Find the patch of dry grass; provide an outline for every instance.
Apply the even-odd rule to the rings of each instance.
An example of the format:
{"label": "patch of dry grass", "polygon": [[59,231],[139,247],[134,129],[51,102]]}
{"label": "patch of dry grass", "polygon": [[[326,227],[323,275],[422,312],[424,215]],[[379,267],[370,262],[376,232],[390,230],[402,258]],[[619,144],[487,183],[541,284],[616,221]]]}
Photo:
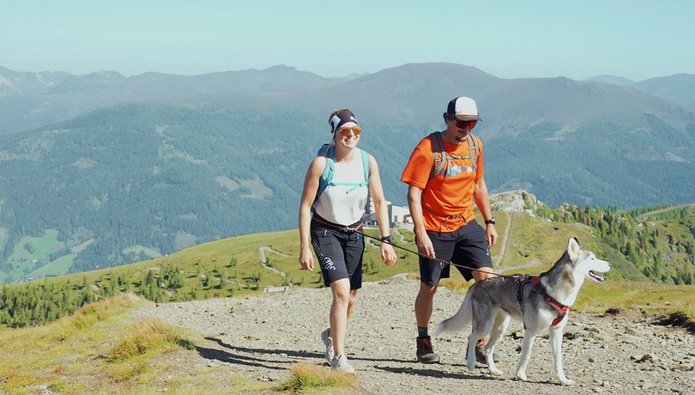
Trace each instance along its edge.
{"label": "patch of dry grass", "polygon": [[133,326],[125,330],[119,342],[110,350],[108,354],[112,362],[122,361],[156,352],[164,352],[179,348],[193,350],[195,346],[192,341],[188,340],[180,330],[159,320],[153,319],[149,319],[138,322]]}
{"label": "patch of dry grass", "polygon": [[96,322],[104,320],[121,312],[125,309],[134,307],[138,304],[144,302],[141,298],[134,294],[130,293],[124,293],[109,299],[103,299],[103,300],[85,305],[72,315],[59,320],[63,325],[71,325],[79,330],[83,330],[90,327]]}
{"label": "patch of dry grass", "polygon": [[82,381],[78,378],[100,368],[100,362],[94,359],[99,355],[101,346],[112,338],[112,331],[122,325],[122,313],[144,301],[133,294],[124,294],[113,298],[86,305],[74,314],[43,326],[19,329],[7,329],[0,331],[0,378],[0,392],[37,392],[41,387],[67,393],[83,393],[89,386],[86,380]]}
{"label": "patch of dry grass", "polygon": [[269,390],[269,384],[208,363],[195,351],[191,351],[202,338],[155,320],[141,320],[134,314],[134,309],[147,302],[137,296],[125,294],[85,306],[73,315],[43,326],[18,329],[0,328],[0,393],[45,393],[84,394],[89,393],[148,394],[152,393],[195,394],[257,393]]}
{"label": "patch of dry grass", "polygon": [[357,379],[356,375],[337,372],[322,366],[308,363],[300,363],[292,366],[290,370],[291,376],[288,381],[277,387],[277,390],[286,391],[290,391],[294,393],[310,393],[314,390],[324,390],[328,388],[344,389],[351,392],[357,389]]}

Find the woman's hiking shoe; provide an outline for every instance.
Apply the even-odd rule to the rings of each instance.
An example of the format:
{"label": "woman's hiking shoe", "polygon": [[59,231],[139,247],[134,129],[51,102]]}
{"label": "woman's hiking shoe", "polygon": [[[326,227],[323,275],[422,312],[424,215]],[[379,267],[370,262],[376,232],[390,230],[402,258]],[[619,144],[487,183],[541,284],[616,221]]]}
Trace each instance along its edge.
{"label": "woman's hiking shoe", "polygon": [[328,363],[331,365],[335,356],[334,354],[333,343],[332,339],[330,336],[330,328],[329,328],[320,333],[321,339],[325,346],[325,357]]}
{"label": "woman's hiking shoe", "polygon": [[335,370],[340,372],[345,373],[355,374],[355,371],[348,361],[345,355],[338,355],[333,358],[331,362],[331,368]]}
{"label": "woman's hiking shoe", "polygon": [[417,337],[417,358],[418,362],[425,363],[438,363],[440,359],[438,354],[434,354],[430,336],[424,337]]}

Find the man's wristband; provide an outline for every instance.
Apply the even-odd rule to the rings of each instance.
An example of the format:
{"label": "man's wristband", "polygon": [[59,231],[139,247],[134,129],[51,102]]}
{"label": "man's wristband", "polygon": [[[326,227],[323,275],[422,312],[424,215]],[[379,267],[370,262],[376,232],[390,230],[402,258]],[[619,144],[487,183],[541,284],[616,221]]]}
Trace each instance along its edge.
{"label": "man's wristband", "polygon": [[488,220],[485,220],[484,222],[486,225],[493,224],[493,225],[496,224],[496,221],[494,217]]}
{"label": "man's wristband", "polygon": [[394,241],[393,236],[389,235],[387,236],[381,237],[380,241],[383,242],[385,242],[389,244],[394,244]]}

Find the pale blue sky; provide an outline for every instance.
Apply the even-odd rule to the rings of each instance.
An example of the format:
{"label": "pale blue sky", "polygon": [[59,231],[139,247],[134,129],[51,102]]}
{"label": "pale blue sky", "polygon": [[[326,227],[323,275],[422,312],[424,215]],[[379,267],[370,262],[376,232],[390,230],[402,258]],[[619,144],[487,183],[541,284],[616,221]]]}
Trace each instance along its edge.
{"label": "pale blue sky", "polygon": [[114,70],[129,76],[150,71],[191,75],[219,71],[265,68],[282,64],[330,77],[354,73],[373,72],[407,63],[448,62],[469,65],[502,78],[566,76],[577,80],[603,74],[619,75],[636,81],[678,73],[695,73],[695,1],[684,0],[662,1],[631,0],[533,1],[470,1],[464,0],[398,1],[360,0],[335,2],[315,0],[253,1],[145,1],[0,0],[0,66],[19,71],[65,71],[82,75],[97,70]]}

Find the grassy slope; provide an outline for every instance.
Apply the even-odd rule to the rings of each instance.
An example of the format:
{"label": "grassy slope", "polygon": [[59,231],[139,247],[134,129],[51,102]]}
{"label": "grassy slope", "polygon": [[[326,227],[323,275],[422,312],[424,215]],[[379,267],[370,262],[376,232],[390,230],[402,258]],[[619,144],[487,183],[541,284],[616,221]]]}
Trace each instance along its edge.
{"label": "grassy slope", "polygon": [[[124,276],[136,287],[150,269],[159,272],[167,266],[174,266],[185,273],[185,285],[181,288],[170,291],[176,294],[186,295],[206,276],[211,275],[216,278],[212,283],[219,286],[220,277],[229,281],[225,290],[211,285],[196,298],[251,293],[254,276],[260,275],[259,291],[268,286],[298,285],[310,287],[322,287],[322,282],[319,271],[311,272],[301,270],[297,260],[298,252],[298,232],[293,230],[278,232],[247,235],[203,244],[183,250],[171,255],[127,265],[95,271],[64,276],[46,280],[48,282],[79,284],[86,278],[88,283],[98,283],[114,276]],[[511,221],[512,225],[504,257],[497,266],[534,265],[514,272],[537,272],[550,266],[562,253],[570,236],[575,236],[592,246],[593,240],[590,229],[581,225],[551,224],[520,213],[499,215],[498,230],[500,234],[500,241],[491,251],[495,263],[499,262],[507,223]],[[366,281],[375,281],[400,273],[418,273],[417,256],[401,249],[395,249],[399,259],[396,265],[387,268],[380,261],[378,244],[367,238],[367,247],[364,261]],[[393,230],[397,244],[416,251],[413,234],[405,229]],[[259,247],[268,246],[274,251],[266,251],[266,259],[272,268],[284,272],[285,276],[263,267],[260,261]],[[378,236],[377,229],[366,229],[367,234]],[[616,272],[617,279],[623,277]],[[461,278],[456,273],[453,278]]]}
{"label": "grassy slope", "polygon": [[64,274],[68,272],[76,256],[75,254],[70,254],[68,255],[62,256],[53,261],[30,273],[30,276],[51,276],[60,275]]}
{"label": "grassy slope", "polygon": [[661,208],[647,212],[641,214],[637,216],[637,219],[642,221],[655,218],[673,211],[683,209],[687,209],[691,210],[695,209],[695,204],[682,204],[684,205],[670,206]]}
{"label": "grassy slope", "polygon": [[[253,234],[206,243],[155,259],[107,269],[52,278],[43,281],[80,287],[85,283],[97,292],[113,283],[118,276],[125,282],[119,289],[140,292],[145,278],[150,271],[161,278],[166,268],[174,268],[182,274],[182,287],[167,287],[162,300],[186,300],[249,294],[262,292],[265,287],[289,286],[323,287],[320,271],[309,272],[301,270],[296,258],[298,254],[298,230],[289,230],[280,232]],[[660,310],[655,306],[661,306],[666,313],[681,308],[694,317],[693,310],[685,305],[678,303],[668,305],[650,300],[650,293],[657,293],[656,299],[673,300],[669,293],[680,294],[685,287],[653,286],[642,284],[646,277],[620,254],[600,240],[595,229],[582,225],[551,222],[522,213],[497,212],[499,241],[491,250],[493,261],[505,274],[520,273],[538,274],[548,269],[563,253],[569,237],[577,237],[583,246],[612,263],[613,269],[606,277],[608,281],[595,291],[607,305],[612,294],[624,307],[649,306],[650,310]],[[418,271],[417,255],[396,248],[399,259],[394,267],[385,267],[380,261],[378,244],[368,239],[364,263],[366,281],[376,281],[400,273],[410,273],[415,277]],[[393,231],[397,244],[416,251],[412,232],[402,229]],[[452,275],[453,279],[443,282],[444,286],[464,289],[468,288],[457,273]],[[642,290],[635,303],[621,297],[626,294],[633,295],[638,290]],[[261,265],[260,247],[266,247],[266,266]],[[594,284],[587,284],[585,295],[591,296]],[[377,236],[377,229],[366,229],[368,234]]]}
{"label": "grassy slope", "polygon": [[[40,327],[10,330],[0,329],[0,392],[5,393],[152,393],[164,391],[168,393],[235,393],[256,392],[268,389],[268,385],[248,378],[238,377],[207,365],[193,364],[186,361],[197,361],[196,351],[180,346],[202,341],[197,334],[190,334],[157,321],[138,319],[131,314],[134,308],[147,302],[129,293],[107,300],[85,306],[73,315]],[[180,373],[183,365],[186,369],[185,376]]]}
{"label": "grassy slope", "polygon": [[[42,281],[61,284],[68,282],[72,284],[95,283],[99,286],[113,277],[123,276],[133,288],[137,288],[150,270],[160,273],[166,267],[173,266],[184,273],[184,286],[170,291],[172,299],[191,299],[191,292],[196,292],[194,299],[209,297],[226,296],[254,293],[270,286],[299,285],[309,287],[319,287],[323,286],[319,271],[310,272],[301,270],[297,260],[298,250],[298,232],[294,230],[248,235],[206,243],[155,259],[112,268],[51,278]],[[369,239],[364,262],[366,280],[371,281],[386,278],[398,273],[417,271],[417,256],[397,250],[400,259],[398,265],[388,268],[383,265],[379,257],[379,249]],[[269,246],[273,251],[266,250],[266,260],[271,268],[286,274],[278,273],[263,266],[260,260],[259,248]],[[205,277],[213,277],[209,285],[200,290],[200,284]],[[258,289],[254,289],[254,277],[259,278]],[[412,240],[412,233],[403,231],[406,238]],[[378,232],[374,230],[366,231],[376,236]],[[412,243],[407,248],[415,248]]]}
{"label": "grassy slope", "polygon": [[[49,282],[80,284],[85,280],[100,285],[111,277],[122,276],[136,289],[150,270],[160,273],[166,266],[172,266],[183,272],[185,278],[183,287],[169,290],[170,300],[240,295],[261,292],[265,287],[291,285],[311,287],[323,287],[319,271],[311,272],[301,270],[297,261],[298,249],[298,234],[296,230],[248,235],[198,245],[167,256],[123,266],[45,280]],[[569,237],[577,237],[583,246],[612,263],[614,269],[606,275],[606,283],[600,285],[588,284],[583,298],[597,297],[606,306],[611,304],[611,297],[615,298],[616,307],[628,308],[649,306],[649,310],[668,312],[679,309],[688,311],[691,316],[695,316],[687,304],[676,302],[693,287],[665,286],[647,283],[639,271],[621,255],[597,238],[594,230],[584,225],[550,222],[521,213],[497,213],[499,241],[491,252],[495,266],[501,268],[505,274],[520,273],[538,274],[548,269],[563,253]],[[396,248],[399,259],[394,267],[385,267],[380,261],[378,244],[369,239],[364,261],[366,281],[376,281],[400,273],[417,274],[417,255]],[[398,244],[412,250],[416,250],[411,232],[402,229],[393,231]],[[451,279],[442,284],[454,288],[467,288],[459,274],[453,274]],[[266,250],[266,259],[270,266],[284,275],[263,267],[260,261],[259,247],[269,246],[273,251]],[[212,277],[208,286],[201,289],[200,283],[204,277]],[[580,299],[580,306],[591,306],[591,300]],[[377,235],[376,229],[367,229],[368,234]],[[258,279],[258,290],[254,285],[254,278]],[[655,302],[672,300],[671,304]],[[401,234],[407,242],[401,242]]]}
{"label": "grassy slope", "polygon": [[[571,235],[576,236],[586,245],[612,262],[622,278],[637,280],[644,279],[643,268],[636,267],[610,247],[597,241],[597,234],[579,225],[573,228],[536,220],[521,213],[498,213],[498,229],[501,238],[500,243],[492,250],[497,266],[506,266],[522,263],[528,263],[534,259],[544,262],[553,262],[556,252],[564,248],[565,239]],[[282,271],[289,273],[289,277],[282,277],[269,271],[242,264],[235,273],[223,269],[234,256],[240,263],[248,263],[257,260],[257,251],[245,249],[245,243],[241,242],[231,248],[222,247],[215,253],[199,249],[171,255],[178,258],[155,260],[157,264],[165,265],[174,262],[178,265],[186,258],[185,267],[198,258],[201,266],[217,266],[221,270],[215,275],[224,274],[228,277],[235,274],[240,278],[229,280],[237,284],[245,282],[244,278],[259,274],[266,277],[261,281],[263,285],[310,284],[307,280],[310,274],[300,272],[292,259],[270,252],[268,257],[272,265],[280,265]],[[15,269],[11,274],[15,279],[27,274],[32,277],[41,276],[52,276],[64,274],[74,258],[74,254],[48,263],[48,255],[59,247],[54,231],[48,230],[43,238],[24,238],[8,261]],[[679,254],[672,261],[670,252],[682,242],[683,235],[689,233],[686,226],[673,220],[659,220],[659,216],[668,215],[669,211],[695,207],[694,204],[659,209],[639,215],[640,219],[649,219],[645,226],[650,229],[659,228],[663,234],[669,234],[672,239],[670,246],[663,236],[655,244],[663,259],[659,264],[666,283],[676,268],[688,267],[687,255]],[[271,245],[282,254],[297,255],[294,235],[289,238],[271,236],[266,245]],[[159,252],[135,246],[124,252],[143,253],[147,256],[158,257]],[[377,275],[378,257],[368,255],[366,263],[370,264],[369,271]],[[506,227],[510,220],[513,225],[509,234],[510,238],[506,246],[504,257],[501,257]],[[34,260],[45,265],[30,272],[26,270]],[[251,235],[247,241],[253,245],[256,237],[266,237],[266,235]],[[205,268],[197,266],[194,271],[199,275]],[[383,272],[390,273],[404,269],[397,267]],[[217,243],[208,243],[209,248],[213,248]],[[24,268],[24,274],[19,271],[20,267]],[[312,280],[317,282],[318,276]]]}
{"label": "grassy slope", "polygon": [[[0,272],[0,283],[4,281],[9,277],[13,279],[20,279],[29,274],[26,268],[31,268],[37,264],[44,263],[49,261],[49,255],[62,247],[62,243],[57,240],[58,232],[55,230],[47,229],[43,237],[24,237],[17,243],[12,254],[7,258],[7,262],[11,265],[12,269],[9,273],[4,273]],[[68,270],[60,271],[64,265],[53,265],[45,270],[45,274],[53,275],[66,273]]]}

